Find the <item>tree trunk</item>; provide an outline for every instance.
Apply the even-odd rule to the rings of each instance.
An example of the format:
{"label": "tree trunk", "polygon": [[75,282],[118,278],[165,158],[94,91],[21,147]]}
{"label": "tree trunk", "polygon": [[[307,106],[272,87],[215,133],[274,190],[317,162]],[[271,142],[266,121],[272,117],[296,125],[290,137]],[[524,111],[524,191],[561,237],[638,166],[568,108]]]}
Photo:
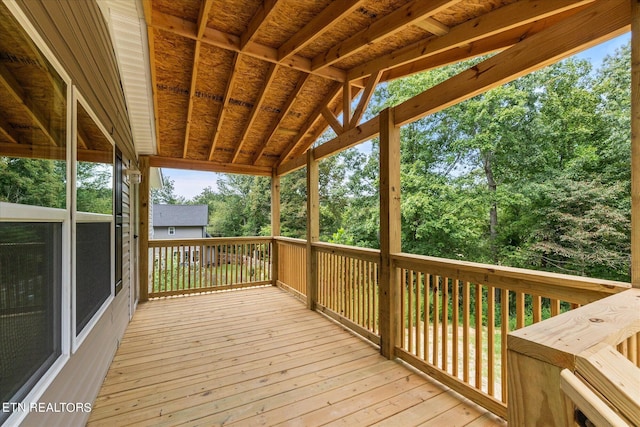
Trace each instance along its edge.
{"label": "tree trunk", "polygon": [[[496,244],[498,223],[497,202],[496,198],[497,184],[494,178],[491,161],[493,154],[491,151],[483,155],[483,165],[487,182],[490,195],[491,204],[489,214],[489,232],[490,244],[491,258],[494,265],[498,265],[498,253]],[[500,289],[495,288],[495,300],[499,305],[501,302],[501,294]]]}

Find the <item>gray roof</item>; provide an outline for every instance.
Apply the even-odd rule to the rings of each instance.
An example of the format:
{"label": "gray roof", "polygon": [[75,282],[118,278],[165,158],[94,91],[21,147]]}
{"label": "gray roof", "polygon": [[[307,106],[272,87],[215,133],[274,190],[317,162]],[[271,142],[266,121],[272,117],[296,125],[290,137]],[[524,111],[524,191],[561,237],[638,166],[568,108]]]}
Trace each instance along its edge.
{"label": "gray roof", "polygon": [[153,204],[153,226],[167,227],[170,226],[206,226],[208,222],[208,205],[175,205]]}

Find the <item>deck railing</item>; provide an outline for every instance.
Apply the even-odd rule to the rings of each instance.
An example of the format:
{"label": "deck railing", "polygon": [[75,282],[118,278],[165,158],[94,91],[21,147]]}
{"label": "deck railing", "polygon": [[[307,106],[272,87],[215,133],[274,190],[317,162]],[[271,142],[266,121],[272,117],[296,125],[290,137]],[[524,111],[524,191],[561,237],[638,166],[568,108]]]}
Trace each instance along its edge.
{"label": "deck railing", "polygon": [[301,299],[306,302],[307,289],[306,288],[306,252],[306,241],[301,239],[277,237],[274,243],[277,247],[278,255],[278,276],[276,285],[285,289],[291,292]]}
{"label": "deck railing", "polygon": [[376,344],[380,343],[378,327],[378,307],[379,303],[378,286],[378,275],[380,254],[377,250],[358,248],[348,246],[322,243],[314,243],[312,247],[317,260],[317,277],[318,295],[317,308],[334,319],[344,324]]}
{"label": "deck railing", "polygon": [[[511,333],[508,338],[509,378],[509,423],[516,425],[543,425],[574,426],[574,404],[586,413],[596,425],[610,425],[602,415],[609,411],[621,415],[628,420],[616,425],[639,425],[640,377],[637,342],[640,331],[640,289],[633,288],[602,299],[551,319]],[[582,398],[588,395],[597,397],[587,402]],[[565,400],[565,393],[573,402]]]}
{"label": "deck railing", "polygon": [[150,298],[262,285],[271,284],[271,273],[272,239],[268,237],[253,237],[247,238],[166,239],[149,241],[150,271],[151,276],[149,294]]}
{"label": "deck railing", "polygon": [[[631,285],[624,283],[399,253],[391,256],[391,265],[399,276],[399,306],[396,311],[399,338],[393,354],[498,415],[506,418],[508,389],[507,336],[510,332],[532,325],[592,302],[628,289]],[[153,240],[149,242],[153,278],[149,296],[154,297],[269,284],[280,286],[303,300],[307,301],[307,241],[299,239],[266,238],[227,238],[180,240]],[[315,308],[376,344],[381,342],[379,320],[380,298],[379,281],[380,251],[325,243],[313,243],[311,247],[316,266]],[[636,365],[640,359],[637,336],[632,334],[615,343],[620,352]],[[275,270],[271,276],[272,259]]]}
{"label": "deck railing", "polygon": [[507,385],[507,334],[511,331],[527,326],[628,288],[628,284],[580,277],[404,254],[392,256],[393,264],[400,272],[401,327],[400,347],[395,350],[398,357],[417,367],[500,416],[506,417]]}

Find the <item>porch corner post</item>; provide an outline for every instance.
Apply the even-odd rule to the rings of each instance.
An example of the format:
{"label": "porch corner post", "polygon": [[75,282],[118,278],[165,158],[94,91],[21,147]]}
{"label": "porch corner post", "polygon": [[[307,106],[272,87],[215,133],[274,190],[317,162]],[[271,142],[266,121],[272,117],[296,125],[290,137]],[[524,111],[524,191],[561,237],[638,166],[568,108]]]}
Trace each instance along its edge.
{"label": "porch corner post", "polygon": [[139,294],[140,302],[148,301],[149,281],[149,233],[150,221],[149,214],[150,184],[149,186],[150,175],[149,158],[142,155],[139,159],[139,166],[141,174],[141,182],[139,186],[139,235],[139,243],[140,247],[139,254],[140,259],[138,264],[140,269],[139,280],[140,291]]}
{"label": "porch corner post", "polygon": [[280,236],[280,178],[274,168],[271,179],[271,249],[271,278],[273,286],[277,286],[279,277],[279,260],[278,243],[275,237]]}
{"label": "porch corner post", "polygon": [[389,359],[394,358],[395,348],[399,343],[401,322],[400,315],[400,273],[392,264],[392,255],[401,251],[401,222],[400,199],[400,128],[395,125],[395,110],[387,109],[380,113],[380,249],[381,255],[379,289],[379,327],[381,342],[380,348],[381,354]]}
{"label": "porch corner post", "polygon": [[319,162],[315,159],[313,149],[311,147],[307,152],[307,227],[306,260],[307,303],[307,307],[311,310],[315,310],[317,298],[317,263],[312,244],[319,241]]}
{"label": "porch corner post", "polygon": [[640,288],[640,0],[631,0],[631,182],[631,197],[632,201],[631,210],[631,280],[633,288]]}

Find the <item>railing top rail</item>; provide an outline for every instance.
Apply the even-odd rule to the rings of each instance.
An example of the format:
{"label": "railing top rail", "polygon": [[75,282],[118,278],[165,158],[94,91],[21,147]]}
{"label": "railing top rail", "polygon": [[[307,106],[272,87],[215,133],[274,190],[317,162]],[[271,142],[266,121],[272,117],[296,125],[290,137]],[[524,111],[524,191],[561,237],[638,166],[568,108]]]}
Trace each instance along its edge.
{"label": "railing top rail", "polygon": [[640,289],[633,288],[622,292],[518,330],[508,333],[508,349],[560,367],[573,369],[576,356],[602,343],[615,346],[629,337],[640,332]]}
{"label": "railing top rail", "polygon": [[159,247],[183,245],[195,245],[193,246],[222,244],[235,243],[267,243],[273,240],[271,237],[214,237],[210,238],[198,238],[176,239],[149,239],[149,247]]}
{"label": "railing top rail", "polygon": [[278,242],[286,243],[295,245],[300,246],[306,246],[306,240],[304,239],[295,238],[280,236],[276,236],[272,238]]}
{"label": "railing top rail", "polygon": [[380,262],[380,251],[376,249],[364,248],[345,245],[320,242],[314,242],[312,245],[313,249],[321,252],[332,253],[339,255],[348,256],[373,262]]}
{"label": "railing top rail", "polygon": [[545,297],[561,299],[570,302],[585,304],[631,288],[629,283],[556,273],[462,261],[400,253],[392,255],[392,261],[396,267],[428,272],[452,278],[495,287],[524,292]]}

